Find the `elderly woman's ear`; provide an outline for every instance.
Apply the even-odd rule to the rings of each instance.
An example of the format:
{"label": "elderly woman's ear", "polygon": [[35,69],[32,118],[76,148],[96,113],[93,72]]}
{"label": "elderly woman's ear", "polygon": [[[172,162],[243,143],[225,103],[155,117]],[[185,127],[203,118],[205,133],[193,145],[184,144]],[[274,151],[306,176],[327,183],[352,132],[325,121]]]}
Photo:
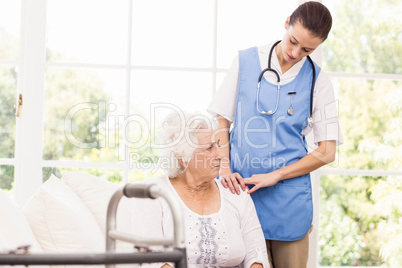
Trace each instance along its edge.
{"label": "elderly woman's ear", "polygon": [[184,166],[184,162],[182,156],[177,155],[175,156],[179,163],[183,166]]}
{"label": "elderly woman's ear", "polygon": [[186,169],[188,165],[189,160],[187,160],[183,159],[183,156],[175,155],[177,156],[175,156],[182,168],[182,170]]}
{"label": "elderly woman's ear", "polygon": [[187,158],[182,156],[176,155],[176,158],[180,167],[179,166],[180,173],[176,175],[176,176],[186,171],[189,165],[189,163],[191,159],[192,158],[188,159],[185,159]]}

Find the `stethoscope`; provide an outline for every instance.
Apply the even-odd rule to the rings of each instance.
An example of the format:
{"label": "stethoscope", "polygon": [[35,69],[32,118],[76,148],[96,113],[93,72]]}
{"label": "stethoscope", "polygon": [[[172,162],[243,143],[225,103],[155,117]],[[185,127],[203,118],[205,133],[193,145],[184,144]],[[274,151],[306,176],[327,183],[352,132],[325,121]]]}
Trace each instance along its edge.
{"label": "stethoscope", "polygon": [[[279,102],[280,90],[280,79],[279,75],[277,71],[271,68],[271,57],[274,49],[277,44],[281,42],[282,41],[276,41],[271,48],[268,59],[268,67],[262,71],[258,78],[257,93],[256,103],[257,109],[260,114],[268,115],[272,115],[277,111]],[[270,71],[274,73],[277,79],[277,96],[276,105],[274,111],[270,110],[266,112],[267,111],[260,111],[259,106],[259,98],[260,84],[263,76],[266,71]],[[315,84],[315,78],[316,72],[315,67],[313,62],[309,56],[307,56],[307,58],[312,66],[313,74],[311,89],[310,98],[310,109],[308,119],[308,123],[311,127],[312,121],[313,100],[313,96]],[[290,105],[288,110],[287,112],[290,116],[294,114],[294,110],[292,105],[292,101],[293,95],[297,93],[294,91],[292,91],[288,93],[290,95],[291,99]]]}

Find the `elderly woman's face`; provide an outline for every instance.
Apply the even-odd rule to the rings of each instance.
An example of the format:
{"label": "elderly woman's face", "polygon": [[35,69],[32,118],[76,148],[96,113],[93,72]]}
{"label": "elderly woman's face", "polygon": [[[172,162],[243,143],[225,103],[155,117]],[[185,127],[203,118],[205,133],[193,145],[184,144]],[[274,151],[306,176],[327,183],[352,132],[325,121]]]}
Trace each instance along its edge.
{"label": "elderly woman's face", "polygon": [[219,171],[222,157],[219,147],[219,140],[216,142],[215,137],[213,130],[206,130],[197,134],[198,141],[198,145],[191,160],[188,164],[187,169],[192,175],[200,177],[205,177],[213,179],[219,175]]}

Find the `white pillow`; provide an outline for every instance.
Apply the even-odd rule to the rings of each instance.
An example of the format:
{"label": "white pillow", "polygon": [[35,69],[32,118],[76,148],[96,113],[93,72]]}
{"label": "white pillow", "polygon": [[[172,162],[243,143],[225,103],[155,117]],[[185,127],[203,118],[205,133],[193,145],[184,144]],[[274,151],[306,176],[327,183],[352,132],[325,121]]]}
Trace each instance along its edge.
{"label": "white pillow", "polygon": [[[8,243],[5,239],[3,235],[2,234],[3,230],[0,230],[0,253],[9,252],[7,251],[11,248],[10,247]],[[1,188],[0,190],[1,192]]]}
{"label": "white pillow", "polygon": [[24,207],[24,214],[44,252],[51,253],[56,252],[69,253],[96,252],[105,252],[105,239],[90,211],[73,191],[59,179],[52,175],[27,202]]}
{"label": "white pillow", "polygon": [[[77,194],[92,213],[100,228],[103,234],[106,235],[106,222],[107,208],[111,197],[117,189],[123,187],[123,185],[116,184],[105,180],[84,172],[78,172],[62,171],[62,180]],[[133,199],[123,197],[120,201],[117,209],[116,222],[117,229],[121,231],[131,232],[132,228],[131,219]],[[116,246],[118,250],[133,249],[132,245],[121,241],[117,241]]]}
{"label": "white pillow", "polygon": [[0,250],[11,250],[15,249],[20,246],[25,245],[31,245],[30,252],[35,253],[43,252],[32,231],[28,223],[25,218],[22,210],[4,191],[0,189],[0,213],[1,217],[0,224]]}
{"label": "white pillow", "polygon": [[[84,172],[76,172],[62,171],[62,179],[81,199],[91,212],[93,215],[104,235],[106,231],[106,222],[107,208],[111,197],[117,189],[118,189],[124,186],[113,183]],[[116,221],[118,228],[122,228],[126,231],[129,230],[131,215],[130,217],[131,207],[130,201],[125,197],[123,197],[119,204],[117,212]]]}

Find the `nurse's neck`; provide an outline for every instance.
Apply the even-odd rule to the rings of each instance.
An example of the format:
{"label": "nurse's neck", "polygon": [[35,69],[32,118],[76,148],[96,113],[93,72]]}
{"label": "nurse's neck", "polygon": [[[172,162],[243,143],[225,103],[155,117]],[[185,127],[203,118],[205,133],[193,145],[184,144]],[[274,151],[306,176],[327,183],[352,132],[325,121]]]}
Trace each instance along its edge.
{"label": "nurse's neck", "polygon": [[298,62],[301,60],[299,60],[294,62],[290,62],[286,61],[283,55],[282,50],[282,43],[280,43],[275,47],[275,51],[280,65],[282,74],[283,74],[286,72],[294,65]]}

